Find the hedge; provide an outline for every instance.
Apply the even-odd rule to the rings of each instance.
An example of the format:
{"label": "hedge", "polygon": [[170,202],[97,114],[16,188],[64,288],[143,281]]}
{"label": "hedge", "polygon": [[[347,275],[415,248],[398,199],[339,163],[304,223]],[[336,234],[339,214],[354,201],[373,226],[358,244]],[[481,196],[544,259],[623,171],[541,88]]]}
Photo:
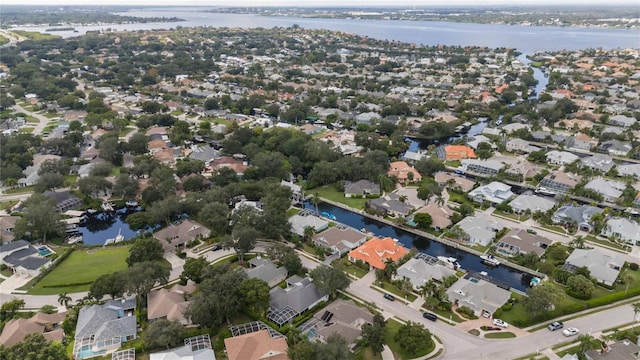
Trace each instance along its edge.
{"label": "hedge", "polygon": [[86,282],[66,283],[60,284],[42,285],[42,288],[50,288],[67,287],[82,286],[86,285],[90,285],[95,281],[88,281]]}

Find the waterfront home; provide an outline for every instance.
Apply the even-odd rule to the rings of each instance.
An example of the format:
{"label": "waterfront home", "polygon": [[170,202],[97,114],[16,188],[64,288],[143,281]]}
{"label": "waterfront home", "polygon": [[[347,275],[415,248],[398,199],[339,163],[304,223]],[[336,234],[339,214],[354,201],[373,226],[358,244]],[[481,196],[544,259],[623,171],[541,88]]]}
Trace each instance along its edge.
{"label": "waterfront home", "polygon": [[562,224],[563,226],[572,225],[576,226],[580,230],[588,232],[593,231],[593,226],[591,218],[594,214],[604,212],[600,208],[588,205],[564,205],[557,210],[552,216],[552,221],[555,223]]}
{"label": "waterfront home", "polygon": [[489,138],[483,135],[476,135],[468,138],[466,144],[470,147],[474,149],[478,148],[479,144],[484,143],[490,144],[492,149],[495,149],[496,147]]}
{"label": "waterfront home", "polygon": [[461,229],[464,234],[462,238],[458,239],[471,245],[478,244],[482,246],[488,246],[494,239],[497,233],[505,227],[500,223],[485,215],[479,215],[477,216],[468,216],[455,225],[457,227]]}
{"label": "waterfront home", "polygon": [[511,295],[510,291],[506,290],[484,280],[467,276],[460,279],[449,288],[446,293],[450,302],[459,307],[466,306],[472,309],[475,315],[479,317],[483,315],[491,317],[493,313],[510,299]]}
{"label": "waterfront home", "polygon": [[471,147],[462,145],[446,145],[437,149],[437,154],[439,158],[448,161],[460,160],[465,159],[470,159],[476,158],[475,152]]}
{"label": "waterfront home", "polygon": [[379,213],[385,216],[398,217],[403,217],[409,215],[410,212],[414,210],[414,207],[408,204],[401,200],[401,196],[395,193],[389,193],[379,198],[368,200],[365,205],[369,209],[373,210],[374,212]]}
{"label": "waterfront home", "polygon": [[636,343],[627,339],[619,340],[612,344],[608,344],[597,349],[590,349],[585,352],[584,355],[587,360],[631,360],[639,358],[640,350],[640,341],[636,340]]}
{"label": "waterfront home", "polygon": [[511,190],[511,186],[505,184],[500,182],[495,181],[485,185],[481,186],[475,189],[468,193],[468,196],[476,202],[481,203],[485,201],[488,201],[494,204],[500,204],[510,199],[514,195]]}
{"label": "waterfront home", "polygon": [[[211,342],[208,334],[206,334],[184,339],[184,345],[180,347],[170,349],[165,351],[153,353],[150,354],[149,360],[216,360],[215,354],[212,348]],[[117,357],[114,352],[112,360],[129,360],[129,358]],[[135,354],[134,356],[131,360],[135,359]]]}
{"label": "waterfront home", "polygon": [[534,152],[540,150],[540,148],[533,146],[527,141],[523,139],[518,138],[514,138],[507,141],[506,146],[506,150],[509,152],[516,152],[529,153]]}
{"label": "waterfront home", "polygon": [[608,121],[608,123],[615,126],[630,127],[634,125],[637,121],[634,117],[632,117],[624,115],[614,115],[616,116],[611,116]]}
{"label": "waterfront home", "polygon": [[384,269],[386,266],[386,261],[390,260],[396,262],[409,253],[409,250],[402,245],[397,239],[393,239],[389,237],[382,239],[375,237],[348,253],[348,257],[349,261],[353,262],[360,260],[366,263],[371,267],[378,269]]}
{"label": "waterfront home", "polygon": [[187,296],[195,290],[195,283],[190,281],[185,285],[177,284],[168,289],[164,288],[157,289],[150,291],[147,297],[147,317],[150,323],[161,319],[165,319],[171,321],[176,321],[184,325],[191,325],[190,319],[185,316],[185,312],[190,302],[186,300]]}
{"label": "waterfront home", "polygon": [[584,188],[587,189],[592,190],[602,196],[604,201],[612,203],[618,200],[626,188],[626,184],[616,181],[606,179],[602,178],[595,178],[587,183]]}
{"label": "waterfront home", "polygon": [[452,209],[447,206],[442,206],[437,203],[433,202],[419,209],[410,216],[409,220],[413,221],[416,214],[422,213],[426,213],[430,215],[432,219],[432,223],[431,226],[435,229],[439,231],[448,227],[452,224],[451,217],[454,213]]}
{"label": "waterfront home", "polygon": [[85,306],[81,308],[78,314],[73,351],[73,359],[78,360],[107,355],[119,349],[124,342],[136,339],[137,335],[137,322],[135,313],[136,305],[135,299],[109,300],[101,305],[95,305]]}
{"label": "waterfront home", "polygon": [[323,231],[329,227],[329,221],[322,218],[309,213],[304,211],[294,215],[289,218],[289,222],[291,225],[291,232],[300,236],[305,236],[305,228],[310,227],[316,232]]}
{"label": "waterfront home", "polygon": [[361,197],[369,195],[380,195],[380,185],[372,182],[368,180],[360,180],[355,182],[347,181],[345,182],[344,191],[344,196],[348,198],[355,196],[359,196]]}
{"label": "waterfront home", "polygon": [[620,240],[632,245],[640,245],[640,225],[636,222],[625,218],[617,217],[613,217],[608,219],[601,232],[601,236],[607,237],[613,240]]}
{"label": "waterfront home", "polygon": [[62,158],[58,155],[44,154],[36,154],[33,158],[33,165],[27,166],[22,173],[26,176],[18,180],[17,184],[20,187],[24,187],[31,186],[35,185],[38,181],[40,177],[40,169],[44,162],[49,160],[54,161],[58,161]]}
{"label": "waterfront home", "polygon": [[566,140],[566,145],[568,149],[580,151],[587,152],[594,148],[598,145],[598,140],[591,137],[582,133],[578,133],[573,136],[568,137]]}
{"label": "waterfront home", "polygon": [[273,287],[285,280],[287,278],[288,272],[286,268],[282,267],[276,267],[269,258],[263,258],[258,256],[249,260],[249,268],[244,270],[247,274],[248,278],[256,278],[262,280],[267,283],[269,287]]}
{"label": "waterfront home", "polygon": [[286,337],[274,331],[273,332],[266,329],[262,329],[256,331],[244,333],[240,332],[231,337],[225,338],[224,340],[226,356],[228,360],[288,360],[287,352],[288,348]]}
{"label": "waterfront home", "polygon": [[563,172],[558,170],[550,173],[545,176],[540,182],[538,186],[538,190],[542,192],[548,192],[564,194],[572,190],[582,179],[582,177],[578,175]]}
{"label": "waterfront home", "polygon": [[605,173],[611,170],[615,165],[613,158],[607,155],[603,154],[596,154],[580,159],[580,166],[583,168],[587,168]]}
{"label": "waterfront home", "polygon": [[413,286],[414,291],[418,291],[421,287],[431,279],[440,282],[446,277],[455,275],[455,270],[443,265],[438,261],[428,262],[420,258],[412,258],[399,267],[393,277],[394,280],[409,280]]}
{"label": "waterfront home", "polygon": [[636,178],[640,178],[640,164],[635,163],[633,164],[622,164],[617,166],[616,168],[618,175],[623,176],[632,176]]}
{"label": "waterfront home", "polygon": [[366,240],[366,234],[350,227],[342,225],[338,225],[327,229],[313,236],[312,240],[315,245],[331,250],[333,253],[337,253],[341,256],[351,250],[363,244]]}
{"label": "waterfront home", "polygon": [[269,310],[267,315],[267,319],[281,326],[297,316],[319,304],[320,302],[328,300],[328,294],[322,294],[309,277],[304,278],[294,275],[286,280],[286,288],[282,288],[277,286],[270,290],[270,297]]}
{"label": "waterfront home", "polygon": [[454,190],[458,190],[466,193],[473,189],[476,183],[473,181],[461,176],[454,176],[449,173],[445,172],[438,172],[434,174],[435,181],[442,187],[447,187]]}
{"label": "waterfront home", "polygon": [[416,170],[405,162],[403,161],[397,161],[391,163],[388,170],[387,174],[388,176],[397,178],[399,183],[404,184],[407,182],[419,182],[422,178],[421,174]]}
{"label": "waterfront home", "polygon": [[547,163],[557,165],[566,165],[574,162],[579,159],[579,157],[569,152],[553,150],[548,152],[545,156],[547,160]]}
{"label": "waterfront home", "polygon": [[364,307],[358,306],[351,300],[344,300],[338,299],[316,313],[313,318],[316,320],[315,330],[316,338],[311,340],[317,340],[326,343],[328,337],[335,333],[341,335],[347,342],[352,349],[361,337],[363,324],[372,324],[374,315]]}
{"label": "waterfront home", "polygon": [[42,334],[47,341],[57,341],[62,342],[64,338],[64,332],[61,326],[66,317],[67,313],[65,312],[49,314],[38,312],[29,318],[14,318],[8,321],[4,326],[0,335],[0,344],[6,347],[10,347],[23,341],[25,337],[31,334]]}
{"label": "waterfront home", "polygon": [[501,170],[505,168],[505,166],[503,163],[493,160],[466,159],[461,161],[462,172],[466,173],[468,172],[475,173],[481,175],[495,175]]}
{"label": "waterfront home", "polygon": [[581,267],[586,267],[589,269],[591,278],[597,279],[596,281],[611,287],[615,282],[624,264],[624,260],[615,255],[605,254],[595,249],[574,249],[573,251],[565,261],[563,266],[563,270],[572,272]]}
{"label": "waterfront home", "polygon": [[249,168],[248,162],[242,160],[236,159],[232,157],[226,156],[222,156],[224,157],[216,158],[210,162],[211,172],[224,167],[232,169],[235,172],[237,176],[242,177],[245,170]]}
{"label": "waterfront home", "polygon": [[606,141],[600,144],[597,151],[601,152],[606,153],[613,156],[626,156],[633,148],[632,144],[628,142],[624,142],[614,139]]}
{"label": "waterfront home", "polygon": [[523,229],[513,229],[500,239],[496,245],[496,251],[501,254],[508,256],[514,256],[520,254],[534,253],[539,256],[540,256],[544,253],[546,248],[552,243],[550,240],[538,235],[529,233]]}
{"label": "waterfront home", "polygon": [[69,210],[74,210],[78,208],[82,205],[82,200],[69,191],[47,191],[42,194],[46,197],[54,200],[54,204],[56,211],[61,213],[65,212]]}
{"label": "waterfront home", "polygon": [[304,200],[304,196],[302,187],[299,185],[289,181],[281,180],[281,181],[280,185],[286,187],[290,189],[292,194],[290,199],[293,205],[298,205],[303,204]]}
{"label": "waterfront home", "polygon": [[153,237],[157,239],[161,244],[165,252],[174,250],[181,246],[183,246],[188,242],[197,239],[201,239],[209,237],[210,233],[210,230],[204,226],[190,219],[184,219],[173,223],[166,227],[153,233]]}
{"label": "waterfront home", "polygon": [[545,212],[551,209],[555,206],[555,201],[549,198],[535,195],[529,195],[521,194],[514,199],[510,202],[508,204],[514,212],[518,214],[528,213],[535,213],[536,211]]}
{"label": "waterfront home", "polygon": [[41,270],[47,268],[52,265],[52,261],[49,257],[44,257],[39,254],[38,250],[25,240],[19,240],[0,246],[0,263],[4,265],[20,276],[29,276],[34,277],[40,274]]}

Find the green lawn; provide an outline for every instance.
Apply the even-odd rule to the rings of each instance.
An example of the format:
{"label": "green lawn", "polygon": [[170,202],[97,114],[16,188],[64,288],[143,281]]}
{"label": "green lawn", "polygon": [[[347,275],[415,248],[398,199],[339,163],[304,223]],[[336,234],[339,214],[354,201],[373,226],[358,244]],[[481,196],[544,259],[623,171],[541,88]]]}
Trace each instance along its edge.
{"label": "green lawn", "polygon": [[364,209],[364,206],[368,199],[362,199],[348,198],[344,197],[344,193],[339,191],[332,185],[327,186],[314,188],[306,191],[306,195],[314,195],[317,193],[320,197],[325,198],[329,200],[341,203],[353,208],[360,209]]}
{"label": "green lawn", "polygon": [[302,210],[297,208],[292,207],[287,210],[286,215],[288,217],[290,217],[297,214]]}
{"label": "green lawn", "polygon": [[514,338],[517,336],[513,333],[509,332],[497,332],[493,333],[488,333],[484,335],[485,338],[494,339],[499,339]]}
{"label": "green lawn", "polygon": [[33,127],[24,126],[20,128],[19,127],[19,132],[22,133],[32,133],[35,128]]}
{"label": "green lawn", "polygon": [[[445,311],[435,308],[427,311],[435,313],[441,316],[446,319],[447,324],[451,321],[454,323],[459,323],[465,321],[464,319],[463,319],[455,313],[454,313],[450,311]],[[427,308],[424,306],[423,304],[423,308]]]}
{"label": "green lawn", "polygon": [[516,221],[520,222],[525,221],[529,219],[529,216],[525,215],[519,215],[512,213],[506,213],[499,210],[494,210],[493,214],[499,216],[507,218]]}
{"label": "green lawn", "polygon": [[120,137],[124,137],[128,135],[131,132],[137,129],[132,127],[131,127],[127,127],[120,131],[119,135]]}
{"label": "green lawn", "polygon": [[626,246],[622,246],[614,242],[610,241],[606,239],[601,239],[596,237],[592,235],[589,235],[584,238],[590,242],[591,242],[605,246],[613,249],[618,250],[621,252],[628,252],[628,247]]}
{"label": "green lawn", "polygon": [[34,187],[32,186],[29,186],[25,187],[18,187],[13,189],[7,190],[4,193],[8,195],[9,194],[22,194],[31,193],[34,191]]}
{"label": "green lawn", "polygon": [[62,38],[58,35],[48,34],[46,33],[42,33],[34,31],[14,30],[12,30],[12,32],[21,36],[25,37],[30,40],[38,41],[45,40],[57,39]]}
{"label": "green lawn", "polygon": [[396,295],[400,298],[412,302],[417,299],[417,296],[412,293],[408,293],[398,288],[392,284],[388,282],[384,281],[382,286],[379,285],[379,282],[376,283],[376,285],[382,288],[386,291],[390,292]]}
{"label": "green lawn", "polygon": [[340,263],[339,264],[338,266],[345,272],[349,274],[351,274],[359,278],[361,278],[367,274],[368,272],[359,267],[352,263],[348,265],[345,264],[349,261],[347,261],[335,260]]}
{"label": "green lawn", "polygon": [[[386,321],[386,327],[385,342],[389,347],[394,354],[395,358],[401,360],[408,359],[412,359],[420,357],[430,353],[434,349],[429,347],[425,352],[412,355],[407,352],[405,348],[401,347],[394,339],[395,336],[403,325],[397,321],[391,318]],[[433,334],[432,337],[433,340]]]}
{"label": "green lawn", "polygon": [[71,293],[85,291],[89,289],[91,283],[101,275],[113,273],[127,268],[126,259],[128,255],[129,246],[83,249],[76,250],[67,258],[35,285],[28,293],[32,295],[53,295],[66,292]]}
{"label": "green lawn", "polygon": [[6,201],[0,202],[0,210],[8,210],[18,203],[20,201],[16,200],[8,200],[10,201]]}

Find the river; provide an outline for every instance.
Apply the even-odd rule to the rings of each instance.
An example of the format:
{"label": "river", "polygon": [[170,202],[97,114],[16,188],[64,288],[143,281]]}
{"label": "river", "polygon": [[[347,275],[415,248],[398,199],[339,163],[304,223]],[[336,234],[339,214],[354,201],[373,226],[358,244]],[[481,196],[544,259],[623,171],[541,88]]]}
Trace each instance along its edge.
{"label": "river", "polygon": [[[527,55],[537,51],[572,50],[591,48],[601,48],[605,49],[639,47],[640,29],[632,30],[546,26],[542,27],[507,25],[395,20],[320,19],[289,17],[271,17],[248,14],[225,14],[204,12],[211,8],[197,7],[159,7],[128,11],[121,15],[144,17],[177,17],[187,20],[182,22],[82,26],[74,26],[78,32],[68,31],[53,32],[63,37],[79,36],[89,31],[97,31],[109,28],[121,31],[128,31],[158,29],[169,29],[178,27],[225,27],[258,28],[289,27],[296,24],[304,28],[315,29],[327,29],[352,33],[379,39],[385,39],[425,45],[475,46],[500,47],[514,48]],[[16,28],[44,32],[49,26]]]}
{"label": "river", "polygon": [[[390,226],[356,213],[323,202],[319,202],[317,207],[320,212],[326,211],[335,215],[338,222],[345,224],[357,229],[364,229],[379,236],[390,237],[397,239],[408,248],[414,247],[420,251],[428,254],[432,256],[440,256],[455,257],[461,265],[462,269],[478,272],[486,271],[489,277],[509,285],[513,288],[524,292],[528,286],[529,282],[527,277],[523,277],[523,273],[517,270],[502,265],[497,267],[488,266],[482,263],[479,257],[470,253],[413,234],[401,229]],[[315,211],[315,206],[308,201],[304,206]]]}

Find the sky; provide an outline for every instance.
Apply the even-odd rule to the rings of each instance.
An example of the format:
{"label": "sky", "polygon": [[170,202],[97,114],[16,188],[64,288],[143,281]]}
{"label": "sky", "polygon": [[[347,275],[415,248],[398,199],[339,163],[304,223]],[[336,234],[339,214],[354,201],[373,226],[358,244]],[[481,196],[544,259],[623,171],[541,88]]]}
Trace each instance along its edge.
{"label": "sky", "polygon": [[636,0],[611,0],[603,2],[602,0],[484,0],[480,1],[476,0],[313,0],[309,1],[291,0],[183,0],[179,1],[171,0],[3,0],[1,4],[38,5],[132,5],[165,6],[174,5],[187,6],[291,6],[310,6],[316,7],[329,6],[392,6],[397,7],[405,5],[412,6],[457,5],[516,5],[520,6],[535,5],[560,5],[564,4],[575,5],[604,5],[623,4],[640,6],[640,2]]}

